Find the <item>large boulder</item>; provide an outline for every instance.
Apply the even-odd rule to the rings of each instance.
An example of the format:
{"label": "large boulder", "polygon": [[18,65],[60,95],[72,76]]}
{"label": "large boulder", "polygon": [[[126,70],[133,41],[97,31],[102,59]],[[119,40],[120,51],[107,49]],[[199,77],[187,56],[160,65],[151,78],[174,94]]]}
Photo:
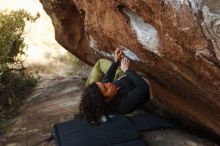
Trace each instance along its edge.
{"label": "large boulder", "polygon": [[131,61],[131,68],[142,73],[150,80],[152,87],[154,98],[152,103],[158,106],[167,112],[177,117],[194,123],[204,131],[220,137],[220,38],[220,0],[119,0],[40,0],[45,10],[52,20],[55,29],[56,39],[63,47],[88,64],[92,65],[100,58],[106,58],[113,59],[113,54],[114,50],[117,46],[124,48],[124,55],[128,57]]}

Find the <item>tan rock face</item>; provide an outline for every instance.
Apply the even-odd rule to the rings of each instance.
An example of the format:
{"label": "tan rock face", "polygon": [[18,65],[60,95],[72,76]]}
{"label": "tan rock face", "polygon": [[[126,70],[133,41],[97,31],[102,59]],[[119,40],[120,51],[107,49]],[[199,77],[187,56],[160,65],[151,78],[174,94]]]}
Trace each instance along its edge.
{"label": "tan rock face", "polygon": [[106,58],[113,59],[114,48],[119,46],[125,49],[124,53],[132,62],[132,68],[141,72],[150,79],[152,86],[154,98],[153,103],[176,116],[184,118],[201,125],[212,133],[220,136],[220,37],[220,1],[218,0],[122,0],[107,0],[103,1],[99,0],[41,0],[45,10],[51,18],[55,27],[56,39],[62,46],[84,61],[89,64],[94,64],[98,58]]}

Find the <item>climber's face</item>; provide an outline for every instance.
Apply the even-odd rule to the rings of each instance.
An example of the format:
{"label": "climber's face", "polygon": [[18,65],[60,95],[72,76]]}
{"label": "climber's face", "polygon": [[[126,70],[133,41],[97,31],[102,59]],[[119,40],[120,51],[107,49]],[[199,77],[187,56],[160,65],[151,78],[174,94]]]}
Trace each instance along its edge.
{"label": "climber's face", "polygon": [[96,82],[96,84],[99,88],[102,94],[106,97],[107,101],[111,100],[113,96],[114,97],[115,96],[117,92],[117,88],[116,85],[110,82],[106,83],[98,82]]}

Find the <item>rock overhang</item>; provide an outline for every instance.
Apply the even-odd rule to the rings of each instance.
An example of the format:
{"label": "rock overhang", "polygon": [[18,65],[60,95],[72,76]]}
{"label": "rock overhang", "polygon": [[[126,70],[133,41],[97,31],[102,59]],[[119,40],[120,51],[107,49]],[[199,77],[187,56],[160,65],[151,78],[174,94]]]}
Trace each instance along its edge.
{"label": "rock overhang", "polygon": [[94,64],[98,58],[106,58],[113,59],[113,54],[115,47],[121,47],[125,49],[124,53],[132,62],[132,68],[141,72],[150,79],[155,99],[153,103],[175,115],[180,115],[207,128],[215,134],[220,136],[220,125],[218,121],[220,120],[220,87],[219,34],[220,18],[218,6],[220,2],[214,0],[210,1],[202,0],[136,0],[132,1],[126,0],[100,1],[79,0],[66,0],[62,1],[56,0],[46,2],[41,0],[45,10],[51,16],[56,32],[56,40],[65,48],[85,62],[89,64]]}

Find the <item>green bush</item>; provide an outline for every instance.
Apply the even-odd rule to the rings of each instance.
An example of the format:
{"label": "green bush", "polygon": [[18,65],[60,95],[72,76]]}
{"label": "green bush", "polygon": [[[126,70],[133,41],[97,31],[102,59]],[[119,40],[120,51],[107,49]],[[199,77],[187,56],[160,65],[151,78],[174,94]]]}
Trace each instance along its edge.
{"label": "green bush", "polygon": [[37,79],[34,75],[34,73],[30,71],[30,69],[24,67],[22,61],[19,56],[20,56],[24,53],[23,49],[27,46],[24,42],[24,29],[26,21],[35,22],[39,15],[33,16],[31,14],[24,10],[13,11],[9,11],[5,10],[5,11],[0,12],[0,120],[11,116],[19,106],[24,98],[31,90],[37,83]]}

